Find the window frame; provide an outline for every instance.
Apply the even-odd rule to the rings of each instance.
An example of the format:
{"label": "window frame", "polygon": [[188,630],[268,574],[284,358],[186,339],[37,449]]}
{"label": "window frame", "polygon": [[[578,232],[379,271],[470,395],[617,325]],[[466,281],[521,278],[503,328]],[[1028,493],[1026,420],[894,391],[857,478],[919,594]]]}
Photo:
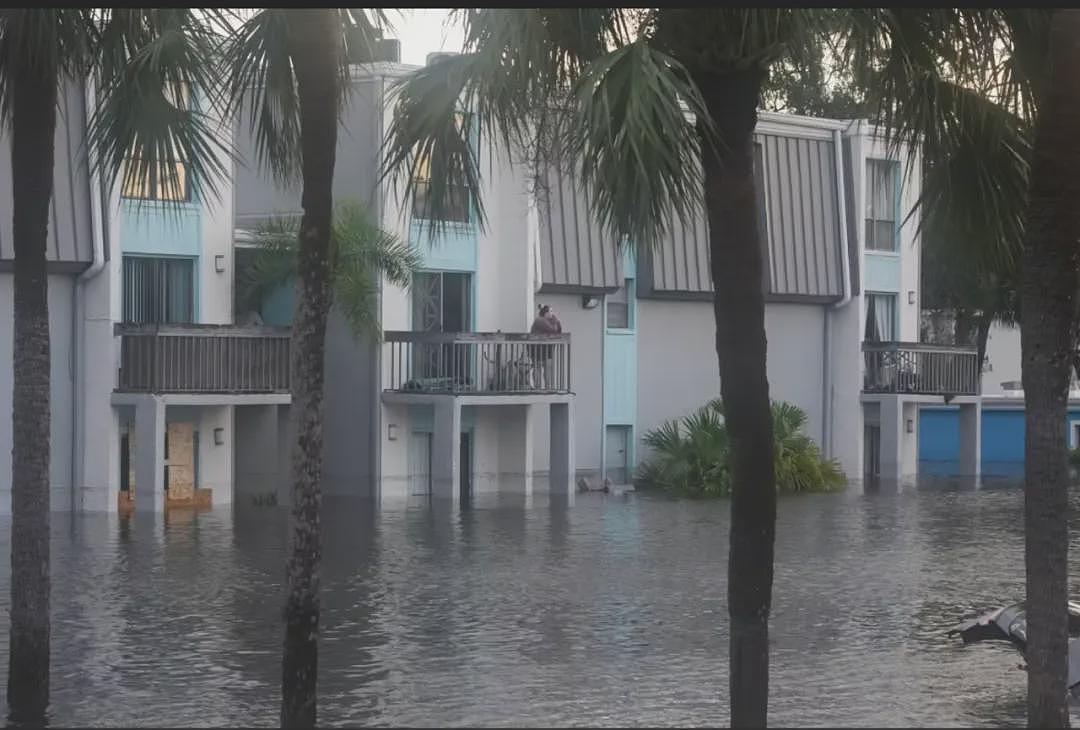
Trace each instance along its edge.
{"label": "window frame", "polygon": [[[864,192],[867,203],[864,207],[863,221],[864,225],[864,246],[866,251],[874,253],[897,254],[900,249],[900,234],[901,222],[900,218],[901,198],[900,161],[891,159],[874,157],[866,157],[866,183]],[[892,175],[893,183],[893,190],[891,211],[892,219],[871,217],[873,205],[873,201],[876,197],[873,193],[873,186],[877,176],[873,173],[876,165],[887,165]],[[885,222],[892,223],[891,247],[887,248],[878,247],[876,237],[870,234],[876,229],[876,224]]]}
{"label": "window frame", "polygon": [[866,338],[866,326],[869,320],[872,305],[876,308],[875,299],[890,299],[893,303],[893,311],[890,325],[892,332],[892,338],[882,338],[876,341],[880,343],[900,342],[900,307],[899,294],[895,292],[873,291],[866,291],[867,304],[866,309],[866,313],[863,326],[863,333],[864,341],[869,342],[876,342]]}
{"label": "window frame", "polygon": [[[604,315],[605,329],[610,332],[627,333],[636,331],[636,314],[634,304],[636,296],[636,279],[628,277],[623,280],[623,285],[611,294],[605,295],[604,300]],[[626,308],[626,326],[613,326],[610,322],[610,306],[613,302],[611,296],[621,291],[625,291],[625,302],[615,302],[624,304]]]}

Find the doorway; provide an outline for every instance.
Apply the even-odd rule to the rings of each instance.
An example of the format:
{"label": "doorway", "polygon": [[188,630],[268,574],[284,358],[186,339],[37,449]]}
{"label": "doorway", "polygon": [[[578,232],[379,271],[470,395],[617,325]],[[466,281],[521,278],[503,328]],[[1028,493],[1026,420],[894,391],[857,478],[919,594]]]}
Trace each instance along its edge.
{"label": "doorway", "polygon": [[631,427],[624,425],[608,425],[606,429],[605,450],[606,476],[616,484],[625,484],[629,482],[629,452]]}
{"label": "doorway", "polygon": [[472,493],[473,465],[472,467],[472,440],[470,431],[463,431],[460,436],[460,462],[459,466],[460,490],[460,500],[463,505],[471,499]]}
{"label": "doorway", "polygon": [[432,434],[428,432],[414,431],[409,435],[408,452],[408,495],[413,496],[430,496],[432,489],[431,467],[432,463]]}
{"label": "doorway", "polygon": [[880,476],[880,463],[881,445],[880,426],[875,424],[867,424],[864,428],[864,476],[869,479],[873,479]]}
{"label": "doorway", "polygon": [[[418,332],[449,333],[470,331],[472,326],[472,290],[470,274],[450,272],[422,272],[413,275],[412,292],[412,330]],[[470,353],[468,347],[451,343],[418,343],[414,346],[413,379],[441,379],[460,385],[473,383]]]}

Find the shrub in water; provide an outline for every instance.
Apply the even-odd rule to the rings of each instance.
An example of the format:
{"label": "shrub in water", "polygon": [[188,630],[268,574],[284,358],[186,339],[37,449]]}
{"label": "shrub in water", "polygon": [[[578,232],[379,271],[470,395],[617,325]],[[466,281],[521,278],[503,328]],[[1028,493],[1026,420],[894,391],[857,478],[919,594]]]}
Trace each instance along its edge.
{"label": "shrub in water", "polygon": [[[716,398],[694,413],[683,418],[666,422],[645,435],[643,441],[653,452],[652,457],[639,468],[638,482],[645,486],[655,486],[681,495],[697,497],[717,497],[730,495],[729,442],[721,401]],[[786,402],[774,402],[772,406],[776,479],[778,490],[785,493],[830,491],[843,488],[847,480],[836,460],[824,459],[817,444],[803,432],[807,419],[806,413],[796,406]]]}

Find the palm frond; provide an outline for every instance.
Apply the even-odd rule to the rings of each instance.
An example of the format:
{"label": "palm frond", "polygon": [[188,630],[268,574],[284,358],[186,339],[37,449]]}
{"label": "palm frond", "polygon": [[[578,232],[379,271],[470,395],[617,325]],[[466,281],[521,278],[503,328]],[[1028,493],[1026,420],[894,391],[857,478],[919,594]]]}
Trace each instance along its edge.
{"label": "palm frond", "polygon": [[[342,200],[335,207],[331,240],[331,269],[333,302],[339,307],[354,333],[379,337],[378,281],[380,274],[398,286],[409,286],[413,273],[423,265],[423,258],[418,252],[393,234],[379,228],[365,207],[355,200]],[[258,252],[250,268],[241,278],[243,297],[248,301],[262,301],[277,289],[291,281],[296,276],[300,216],[276,216],[263,221],[253,234]]]}
{"label": "palm frond", "polygon": [[334,235],[332,242],[336,265],[345,269],[381,273],[390,282],[398,286],[407,286],[410,282],[412,274],[423,266],[424,260],[420,252],[394,234],[379,227],[365,207],[357,201],[347,200],[338,204],[334,217]]}
{"label": "palm frond", "polygon": [[213,55],[217,42],[204,16],[189,9],[144,10],[140,16],[128,11],[111,14],[105,19],[101,37],[109,43],[101,49],[97,76],[99,95],[97,108],[89,121],[87,142],[91,163],[109,185],[123,172],[124,184],[138,186],[156,176],[165,198],[178,201],[186,198],[185,181],[176,171],[181,164],[186,167],[187,184],[196,196],[219,196],[219,185],[227,173],[232,150],[226,135],[220,134],[220,121],[201,105],[214,96],[218,77]]}
{"label": "palm frond", "polygon": [[299,103],[289,52],[289,19],[287,9],[264,9],[251,16],[225,42],[221,52],[225,71],[227,75],[222,102],[227,117],[246,119],[254,143],[256,163],[269,170],[278,182],[289,182],[296,179],[300,169],[300,136]]}
{"label": "palm frond", "polygon": [[[522,152],[527,160],[548,159],[545,147],[567,113],[564,102],[571,87],[587,64],[608,50],[626,43],[630,31],[620,9],[474,9],[457,11],[465,27],[464,53],[444,58],[414,72],[395,87],[394,117],[384,142],[383,176],[392,180],[403,199],[412,198],[422,169],[428,207],[424,221],[430,237],[446,231],[446,214],[464,192],[474,206],[480,228],[486,227],[486,206],[481,192],[480,151],[496,144],[509,153]],[[458,121],[463,112],[468,123]]]}
{"label": "palm frond", "polygon": [[716,143],[711,121],[703,98],[683,65],[640,39],[603,56],[587,66],[575,86],[576,124],[568,146],[572,159],[589,161],[582,168],[582,174],[596,218],[617,236],[630,238],[634,245],[655,246],[677,218],[690,221],[699,210],[703,182],[699,163],[704,129],[707,144]]}

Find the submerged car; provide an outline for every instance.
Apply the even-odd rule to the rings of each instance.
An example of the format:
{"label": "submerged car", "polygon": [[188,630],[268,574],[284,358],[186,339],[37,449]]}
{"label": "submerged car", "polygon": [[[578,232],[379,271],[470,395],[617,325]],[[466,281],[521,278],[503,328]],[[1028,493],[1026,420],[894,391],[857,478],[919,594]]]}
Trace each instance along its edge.
{"label": "submerged car", "polygon": [[[1023,655],[1026,650],[1026,611],[1022,602],[1000,608],[963,623],[947,632],[951,636],[959,634],[965,644],[981,641],[1009,641]],[[1068,673],[1067,686],[1072,693],[1080,693],[1080,638],[1070,638],[1068,648]],[[1080,637],[1080,602],[1068,601],[1068,630],[1071,637]]]}

